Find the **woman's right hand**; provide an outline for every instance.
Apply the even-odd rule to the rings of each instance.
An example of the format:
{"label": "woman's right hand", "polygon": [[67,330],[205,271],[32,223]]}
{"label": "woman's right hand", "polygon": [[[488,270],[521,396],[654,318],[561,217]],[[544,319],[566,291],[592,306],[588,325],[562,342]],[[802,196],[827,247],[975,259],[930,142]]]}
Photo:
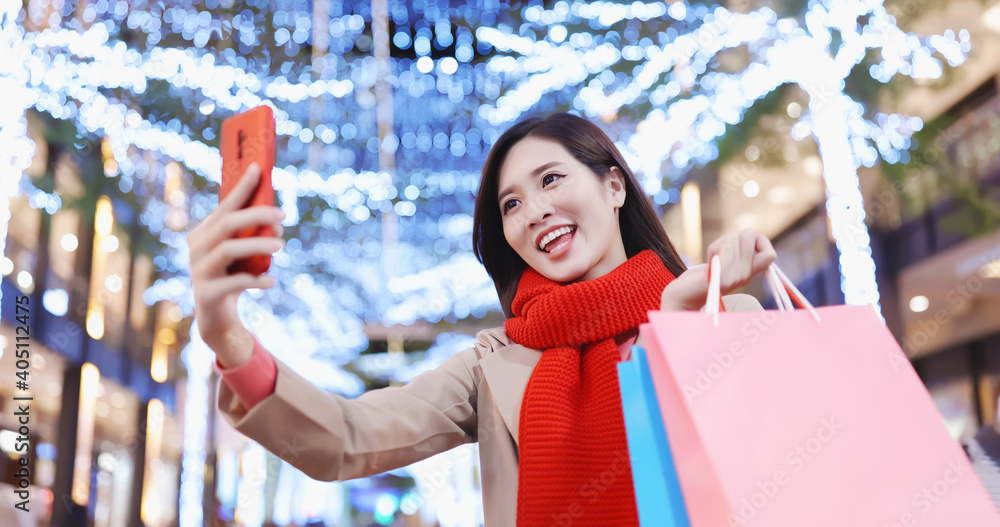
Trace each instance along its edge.
{"label": "woman's right hand", "polygon": [[[719,238],[708,247],[706,260],[710,262],[714,255],[720,255],[722,271],[720,278],[721,295],[726,295],[748,284],[753,277],[765,271],[776,258],[775,249],[768,238],[751,230],[745,230],[739,233],[729,233]],[[698,310],[704,306],[708,291],[709,266],[705,264],[689,268],[666,286],[661,296],[661,310]]]}
{"label": "woman's right hand", "polygon": [[[249,288],[271,288],[276,282],[270,275],[255,275],[248,273],[227,274],[227,269],[234,261],[250,256],[274,253],[283,247],[281,219],[285,216],[280,209],[270,206],[259,206],[240,208],[247,201],[260,180],[260,167],[254,162],[232,190],[206,218],[191,230],[187,237],[190,261],[189,268],[194,300],[195,316],[203,341],[215,351],[220,364],[226,369],[246,363],[253,351],[253,337],[238,318],[237,301],[240,293]],[[276,237],[256,237],[233,239],[234,234],[244,228],[268,224],[272,226]]]}

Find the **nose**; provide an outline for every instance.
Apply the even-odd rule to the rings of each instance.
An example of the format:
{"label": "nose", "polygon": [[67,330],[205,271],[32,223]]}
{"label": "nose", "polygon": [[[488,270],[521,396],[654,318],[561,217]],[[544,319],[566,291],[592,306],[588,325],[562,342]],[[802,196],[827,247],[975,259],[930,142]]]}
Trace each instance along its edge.
{"label": "nose", "polygon": [[543,222],[548,217],[552,215],[553,211],[550,200],[543,196],[529,201],[525,204],[527,209],[528,227],[533,227]]}

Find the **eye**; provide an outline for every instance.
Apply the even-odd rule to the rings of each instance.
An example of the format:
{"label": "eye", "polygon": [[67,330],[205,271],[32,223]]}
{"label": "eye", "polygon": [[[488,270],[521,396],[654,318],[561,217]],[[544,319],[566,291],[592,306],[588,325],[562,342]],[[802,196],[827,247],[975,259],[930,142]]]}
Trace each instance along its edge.
{"label": "eye", "polygon": [[549,178],[561,178],[565,176],[558,174],[547,174],[543,177],[542,182],[543,186],[547,186],[547,184],[553,181],[555,180]]}
{"label": "eye", "polygon": [[510,208],[511,208],[516,204],[518,200],[514,199],[507,199],[502,206],[502,213],[506,214]]}

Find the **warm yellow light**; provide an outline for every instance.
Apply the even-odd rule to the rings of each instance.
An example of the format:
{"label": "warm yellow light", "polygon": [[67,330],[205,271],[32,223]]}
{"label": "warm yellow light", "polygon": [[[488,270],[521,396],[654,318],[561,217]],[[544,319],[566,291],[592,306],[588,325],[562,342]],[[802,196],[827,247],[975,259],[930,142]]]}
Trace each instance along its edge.
{"label": "warm yellow light", "polygon": [[702,230],[700,200],[700,190],[696,182],[690,180],[682,187],[680,199],[684,237],[684,253],[690,260],[692,264],[700,263],[702,248]]}
{"label": "warm yellow light", "polygon": [[166,382],[168,377],[168,347],[159,339],[153,341],[150,374],[154,381],[161,383]]}
{"label": "warm yellow light", "polygon": [[186,200],[186,197],[183,191],[179,190],[174,190],[165,196],[168,203],[173,206],[178,207],[183,206]]}
{"label": "warm yellow light", "polygon": [[[179,198],[183,204],[182,179],[182,174],[180,166],[177,162],[172,161],[166,165],[165,169],[164,190],[164,200],[173,205],[179,205],[176,202]],[[176,197],[180,193],[180,198]]]}
{"label": "warm yellow light", "polygon": [[96,340],[102,339],[105,331],[104,322],[104,299],[101,294],[105,282],[107,271],[107,254],[105,250],[109,245],[108,239],[112,237],[112,233],[114,221],[112,204],[108,196],[102,196],[98,199],[95,216],[95,232],[93,242],[90,289],[86,323],[86,328],[89,335]]}
{"label": "warm yellow light", "polygon": [[110,199],[106,196],[101,196],[98,201],[95,217],[95,231],[98,236],[107,236],[111,234],[114,222],[113,209]]}
{"label": "warm yellow light", "polygon": [[167,381],[169,369],[168,361],[169,351],[169,347],[177,342],[177,336],[175,330],[168,321],[170,318],[170,313],[173,308],[177,308],[176,304],[173,305],[163,304],[158,311],[154,342],[153,345],[150,369],[151,377],[157,382],[162,383]]}
{"label": "warm yellow light", "polygon": [[781,186],[776,186],[767,191],[767,198],[772,204],[779,205],[785,205],[791,203],[795,200],[795,194],[793,189],[786,185],[779,185]]}
{"label": "warm yellow light", "polygon": [[171,206],[167,213],[165,220],[167,227],[178,232],[183,230],[187,227],[188,217],[184,205],[186,201],[186,196],[183,189],[183,179],[180,165],[176,162],[169,162],[165,168],[165,177],[163,193],[165,203],[167,203]]}
{"label": "warm yellow light", "polygon": [[909,302],[909,307],[912,312],[916,313],[920,313],[925,311],[929,308],[930,304],[928,297],[921,295],[916,295],[911,298]]}
{"label": "warm yellow light", "polygon": [[81,381],[77,428],[77,435],[71,495],[72,499],[76,504],[83,506],[88,505],[89,497],[95,413],[95,408],[100,382],[100,373],[98,368],[90,363],[85,363],[81,369]]}
{"label": "warm yellow light", "polygon": [[149,277],[152,272],[152,261],[148,255],[141,254],[135,258],[134,267],[134,271],[132,276],[136,286],[132,288],[130,302],[132,307],[129,311],[129,316],[132,326],[137,330],[143,329],[147,325],[149,308],[145,303],[142,296],[149,282]]}
{"label": "warm yellow light", "polygon": [[1000,33],[1000,4],[996,4],[984,11],[981,17],[983,25],[995,32]]}
{"label": "warm yellow light", "polygon": [[145,470],[140,509],[140,515],[144,525],[158,525],[161,520],[161,509],[158,505],[153,483],[155,479],[155,472],[158,465],[154,461],[159,460],[161,451],[164,419],[165,414],[163,403],[157,399],[151,399],[148,404],[147,411],[146,434]]}
{"label": "warm yellow light", "polygon": [[755,229],[758,220],[758,216],[751,212],[747,212],[734,217],[732,224],[734,230]]}
{"label": "warm yellow light", "polygon": [[159,400],[155,398],[149,401],[147,415],[147,424],[146,428],[147,432],[146,455],[147,463],[155,459],[159,459],[161,449],[165,412],[163,403]]}
{"label": "warm yellow light", "polygon": [[112,148],[110,144],[110,140],[107,136],[102,140],[101,147],[102,155],[102,159],[107,160],[113,157],[113,152]]}
{"label": "warm yellow light", "polygon": [[104,237],[101,245],[101,249],[105,252],[111,253],[117,251],[120,246],[120,241],[117,236],[113,235],[109,235]]}
{"label": "warm yellow light", "polygon": [[804,173],[814,178],[818,178],[822,176],[824,167],[821,158],[816,155],[807,156],[803,161],[803,169]]}
{"label": "warm yellow light", "polygon": [[103,306],[98,303],[92,302],[88,309],[86,323],[87,333],[96,340],[102,339],[104,334],[104,313]]}
{"label": "warm yellow light", "polygon": [[158,331],[157,336],[160,341],[169,346],[176,343],[176,332],[172,328],[168,327],[164,327]]}
{"label": "warm yellow light", "polygon": [[175,161],[170,161],[165,167],[165,176],[166,174],[165,186],[169,187],[168,190],[172,190],[176,187],[171,186],[179,184],[178,180],[181,175],[181,166]]}
{"label": "warm yellow light", "polygon": [[104,172],[107,177],[113,177],[117,175],[119,171],[119,167],[117,161],[114,159],[108,159],[104,164]]}
{"label": "warm yellow light", "polygon": [[163,420],[164,416],[163,403],[158,399],[150,399],[148,410],[146,413],[146,460],[149,461],[160,458],[160,446],[163,442]]}
{"label": "warm yellow light", "polygon": [[790,117],[794,119],[798,118],[801,114],[801,109],[802,111],[801,105],[796,102],[791,102],[786,109],[787,113]]}
{"label": "warm yellow light", "polygon": [[980,270],[981,278],[988,279],[1000,279],[1000,259],[996,259],[983,265]]}

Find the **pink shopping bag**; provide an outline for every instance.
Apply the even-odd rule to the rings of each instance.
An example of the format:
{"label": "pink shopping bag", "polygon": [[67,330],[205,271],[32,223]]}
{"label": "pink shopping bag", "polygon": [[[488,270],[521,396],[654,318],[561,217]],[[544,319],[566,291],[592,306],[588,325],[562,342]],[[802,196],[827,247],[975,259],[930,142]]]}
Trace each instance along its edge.
{"label": "pink shopping bag", "polygon": [[709,527],[741,525],[775,527],[900,527],[923,526],[958,527],[1000,525],[1000,519],[960,445],[949,435],[935,405],[897,343],[871,306],[835,306],[816,309],[820,322],[806,310],[720,313],[716,328],[711,313],[650,311],[649,322],[640,328],[692,527]]}

